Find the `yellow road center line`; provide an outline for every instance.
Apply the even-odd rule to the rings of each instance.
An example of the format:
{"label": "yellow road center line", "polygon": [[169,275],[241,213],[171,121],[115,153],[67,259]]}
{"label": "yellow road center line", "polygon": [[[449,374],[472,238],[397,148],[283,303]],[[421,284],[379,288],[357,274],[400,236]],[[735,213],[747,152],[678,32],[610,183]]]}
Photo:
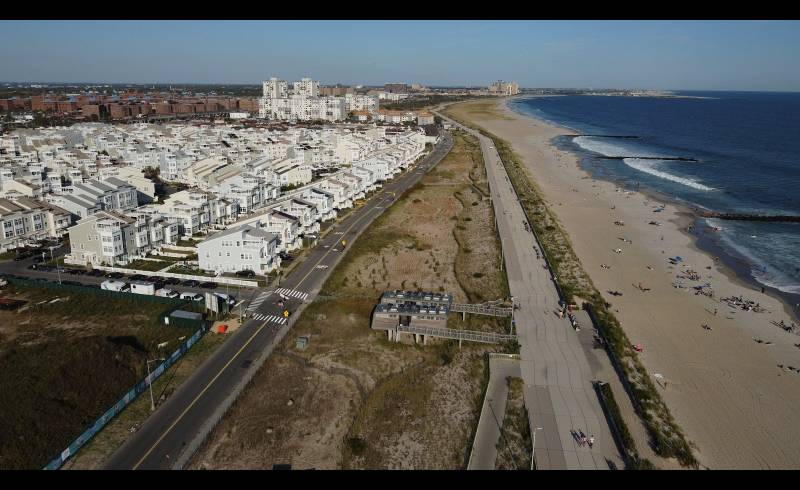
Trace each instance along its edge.
{"label": "yellow road center line", "polygon": [[265,321],[247,341],[223,367],[217,374],[204,388],[195,398],[191,403],[167,429],[134,466],[133,470],[137,469],[163,439],[175,426],[195,404],[200,398],[224,371],[252,341],[259,332],[266,326],[267,322]]}

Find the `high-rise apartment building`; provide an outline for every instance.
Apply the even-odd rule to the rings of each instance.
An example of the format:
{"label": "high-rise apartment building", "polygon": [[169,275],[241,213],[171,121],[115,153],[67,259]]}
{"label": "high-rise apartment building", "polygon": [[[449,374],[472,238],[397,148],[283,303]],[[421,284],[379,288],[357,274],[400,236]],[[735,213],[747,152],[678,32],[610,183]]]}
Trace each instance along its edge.
{"label": "high-rise apartment building", "polygon": [[488,86],[489,92],[498,94],[509,95],[516,95],[520,93],[519,86],[516,82],[506,82],[499,80]]}
{"label": "high-rise apartment building", "polygon": [[294,82],[293,96],[311,97],[311,98],[319,96],[319,82],[315,81],[310,78],[302,78],[300,81]]}
{"label": "high-rise apartment building", "polygon": [[288,83],[273,76],[270,80],[263,82],[263,96],[269,98],[286,98],[289,94]]}
{"label": "high-rise apartment building", "polygon": [[344,97],[319,97],[319,82],[307,77],[293,83],[291,92],[289,91],[287,82],[273,77],[267,81],[263,82],[263,96],[260,101],[259,108],[259,117],[280,120],[298,120],[303,121],[316,120],[337,121],[345,119],[347,115],[347,104]]}

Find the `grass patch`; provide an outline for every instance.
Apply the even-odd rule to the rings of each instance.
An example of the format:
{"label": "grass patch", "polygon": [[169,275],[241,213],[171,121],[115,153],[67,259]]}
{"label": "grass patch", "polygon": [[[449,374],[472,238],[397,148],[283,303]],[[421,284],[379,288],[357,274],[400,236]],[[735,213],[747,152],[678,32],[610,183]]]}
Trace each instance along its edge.
{"label": "grass patch", "polygon": [[177,347],[179,337],[192,334],[186,328],[167,328],[157,323],[159,315],[169,308],[169,304],[137,300],[136,295],[125,297],[99,296],[87,287],[85,293],[70,289],[58,290],[47,288],[12,284],[4,292],[4,296],[29,301],[19,312],[0,311],[0,369],[4,374],[0,379],[0,435],[0,469],[40,469],[145,375],[145,358],[154,358],[159,343]]}
{"label": "grass patch", "polygon": [[154,272],[159,271],[170,265],[170,262],[166,261],[158,260],[145,260],[139,259],[131,262],[125,266],[126,269],[130,269],[148,271]]}

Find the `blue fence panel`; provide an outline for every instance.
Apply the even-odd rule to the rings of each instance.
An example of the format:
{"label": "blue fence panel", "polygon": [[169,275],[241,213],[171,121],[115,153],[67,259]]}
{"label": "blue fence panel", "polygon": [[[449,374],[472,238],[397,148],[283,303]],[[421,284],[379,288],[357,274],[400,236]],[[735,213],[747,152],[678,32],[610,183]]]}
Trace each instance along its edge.
{"label": "blue fence panel", "polygon": [[139,382],[108,410],[96,420],[94,424],[78,437],[64,450],[44,467],[45,470],[58,470],[66,460],[75,455],[80,448],[93,437],[112,419],[143,392],[162,374],[195,344],[204,333],[205,327],[201,327],[169,357],[145,378]]}

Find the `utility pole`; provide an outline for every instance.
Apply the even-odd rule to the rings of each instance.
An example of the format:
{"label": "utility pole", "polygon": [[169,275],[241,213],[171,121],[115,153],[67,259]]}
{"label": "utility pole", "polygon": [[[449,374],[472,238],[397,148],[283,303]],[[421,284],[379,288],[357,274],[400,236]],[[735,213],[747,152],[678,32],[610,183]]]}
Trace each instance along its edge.
{"label": "utility pole", "polygon": [[[149,384],[148,382],[149,387],[151,402],[151,412],[155,410],[155,407],[153,394],[152,387],[153,381],[151,378]],[[148,378],[150,378],[150,367],[149,369],[150,362],[161,361],[165,360],[162,358],[159,359],[147,360],[146,365],[147,363]]]}

